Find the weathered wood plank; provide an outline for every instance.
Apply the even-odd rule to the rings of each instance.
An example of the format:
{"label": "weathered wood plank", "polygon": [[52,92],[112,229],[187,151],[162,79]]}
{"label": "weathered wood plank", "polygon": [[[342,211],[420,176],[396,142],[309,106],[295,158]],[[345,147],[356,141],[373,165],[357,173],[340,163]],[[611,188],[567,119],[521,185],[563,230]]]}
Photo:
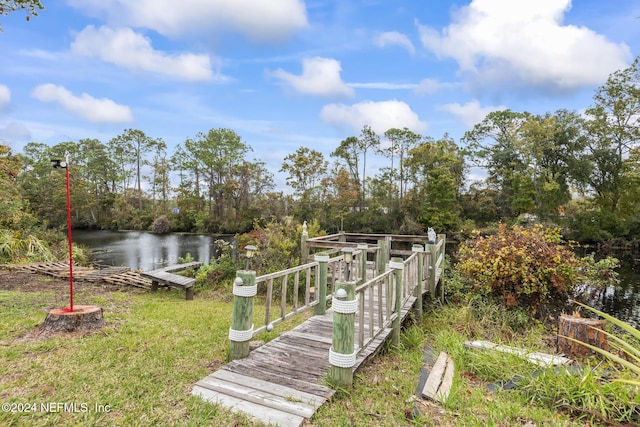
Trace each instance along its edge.
{"label": "weathered wood plank", "polygon": [[493,343],[486,341],[477,340],[475,341],[468,341],[463,344],[469,348],[484,350],[493,350],[513,354],[527,359],[531,362],[540,366],[558,365],[569,364],[573,362],[571,359],[561,356],[548,354],[540,352],[531,352],[521,349]]}
{"label": "weathered wood plank", "polygon": [[437,397],[440,402],[445,403],[448,398],[453,383],[454,371],[454,363],[450,356],[447,355],[447,362],[444,374],[439,388],[437,393]]}
{"label": "weathered wood plank", "polygon": [[271,372],[245,364],[228,364],[221,369],[266,381],[272,382],[272,383],[292,388],[322,397],[330,398],[335,392],[329,388],[319,384],[306,381],[291,377],[286,374],[279,374]]}
{"label": "weathered wood plank", "polygon": [[296,401],[301,401],[318,409],[327,399],[318,395],[306,392],[289,387],[247,376],[237,373],[221,369],[208,376],[211,377],[222,379],[235,384],[251,387],[257,390],[267,391],[273,394],[286,398],[290,398]]}
{"label": "weathered wood plank", "polygon": [[223,394],[271,408],[306,418],[310,418],[315,413],[315,408],[301,401],[294,395],[283,397],[264,390],[259,390],[252,387],[230,382],[224,379],[208,376],[195,385],[218,393]]}
{"label": "weathered wood plank", "polygon": [[195,386],[191,394],[197,395],[208,401],[230,409],[233,411],[249,414],[255,418],[267,423],[275,424],[279,426],[288,427],[299,427],[305,419],[303,417],[246,401],[231,396],[223,395],[199,386]]}
{"label": "weathered wood plank", "polygon": [[441,352],[438,357],[426,381],[422,391],[422,396],[433,400],[437,400],[437,392],[442,382],[442,378],[444,374],[446,368],[447,362],[447,355],[445,352]]}

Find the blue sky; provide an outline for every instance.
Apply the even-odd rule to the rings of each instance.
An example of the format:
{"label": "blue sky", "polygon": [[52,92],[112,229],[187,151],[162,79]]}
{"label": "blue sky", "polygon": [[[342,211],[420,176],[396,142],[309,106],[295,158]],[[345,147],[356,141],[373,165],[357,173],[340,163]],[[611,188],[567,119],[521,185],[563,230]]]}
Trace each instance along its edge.
{"label": "blue sky", "polygon": [[170,148],[208,129],[224,127],[235,130],[254,151],[247,157],[262,160],[275,175],[280,190],[284,190],[280,168],[284,157],[303,145],[320,151],[327,156],[348,136],[357,136],[365,123],[381,134],[390,127],[406,127],[437,139],[447,132],[457,141],[489,112],[505,108],[541,114],[563,108],[580,111],[590,106],[594,92],[613,71],[627,67],[640,52],[640,3],[632,0],[475,0],[471,1],[417,0],[181,0],[42,0],[46,8],[27,22],[24,11],[0,17],[0,139],[18,151],[30,140],[50,144],[93,137],[106,142],[127,128],[142,129],[148,136],[164,138]]}

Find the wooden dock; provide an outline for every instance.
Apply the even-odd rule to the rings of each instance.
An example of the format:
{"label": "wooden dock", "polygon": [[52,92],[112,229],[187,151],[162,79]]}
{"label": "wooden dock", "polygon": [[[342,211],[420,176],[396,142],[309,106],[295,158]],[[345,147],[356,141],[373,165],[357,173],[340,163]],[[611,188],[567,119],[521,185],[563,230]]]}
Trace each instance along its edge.
{"label": "wooden dock", "polygon": [[[281,426],[301,426],[305,419],[309,419],[321,405],[333,396],[334,390],[325,385],[325,377],[329,364],[328,355],[332,343],[333,313],[330,308],[326,314],[313,316],[300,325],[253,351],[246,358],[233,361],[196,383],[191,393],[197,395],[208,401],[238,412],[243,412],[263,422]],[[389,327],[357,355],[354,373],[379,351],[393,330]],[[411,297],[405,304],[401,312],[402,320],[406,318],[416,299]]]}

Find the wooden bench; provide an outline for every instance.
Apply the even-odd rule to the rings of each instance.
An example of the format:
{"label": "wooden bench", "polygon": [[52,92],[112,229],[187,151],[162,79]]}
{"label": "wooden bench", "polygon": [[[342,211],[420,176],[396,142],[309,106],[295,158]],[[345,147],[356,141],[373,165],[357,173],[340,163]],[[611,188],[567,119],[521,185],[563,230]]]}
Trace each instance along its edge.
{"label": "wooden bench", "polygon": [[167,287],[175,287],[185,289],[186,293],[186,300],[193,300],[193,286],[195,283],[195,279],[182,276],[172,273],[191,268],[198,268],[203,264],[200,262],[191,262],[189,263],[180,264],[158,269],[144,272],[140,272],[140,276],[150,279],[152,281],[151,286],[151,291],[156,291],[160,286]]}

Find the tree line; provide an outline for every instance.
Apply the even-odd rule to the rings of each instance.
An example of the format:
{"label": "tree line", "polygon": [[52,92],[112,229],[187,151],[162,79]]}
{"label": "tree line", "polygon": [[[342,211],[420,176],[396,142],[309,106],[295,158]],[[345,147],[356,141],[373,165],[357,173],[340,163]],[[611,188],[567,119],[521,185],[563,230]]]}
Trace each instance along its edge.
{"label": "tree line", "polygon": [[[40,222],[53,227],[63,226],[66,220],[64,175],[50,166],[50,159],[69,157],[74,228],[149,229],[157,218],[166,217],[172,230],[218,233],[236,233],[250,230],[255,224],[294,215],[299,221],[316,219],[325,230],[419,233],[427,227],[450,233],[503,222],[527,221],[533,218],[563,226],[569,236],[582,241],[600,241],[615,238],[637,239],[640,228],[640,213],[637,208],[640,198],[640,58],[628,68],[613,73],[595,93],[592,105],[582,113],[560,110],[540,115],[508,110],[491,112],[458,142],[446,134],[437,139],[405,129],[389,129],[381,135],[364,125],[359,135],[343,139],[328,158],[317,149],[302,146],[284,158],[280,170],[292,192],[275,192],[274,175],[261,160],[249,159],[253,148],[233,130],[221,128],[198,133],[169,152],[165,141],[132,128],[106,142],[91,138],[49,146],[34,141],[26,145],[21,154],[13,154],[6,144],[0,147],[0,165],[3,213],[16,213],[2,219],[2,228],[17,227],[29,210]],[[479,168],[487,174],[483,180],[468,182],[470,168]],[[371,170],[372,157],[386,159],[386,166]]]}

